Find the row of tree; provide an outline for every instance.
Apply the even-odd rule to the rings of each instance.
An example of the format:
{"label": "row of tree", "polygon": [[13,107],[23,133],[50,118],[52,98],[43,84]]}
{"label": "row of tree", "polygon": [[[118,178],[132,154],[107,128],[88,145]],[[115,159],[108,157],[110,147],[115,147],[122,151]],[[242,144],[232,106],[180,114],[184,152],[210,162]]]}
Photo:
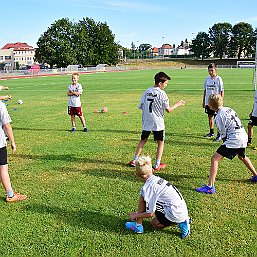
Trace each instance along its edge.
{"label": "row of tree", "polygon": [[110,65],[117,64],[119,60],[119,45],[115,41],[115,37],[114,35],[106,23],[96,22],[90,18],[85,18],[78,22],[72,22],[67,18],[63,18],[53,23],[39,38],[37,44],[38,48],[36,49],[35,56],[36,61],[49,64],[52,69],[53,66],[62,67],[66,67],[71,64],[79,64],[83,66],[95,66],[98,64],[106,64]]}
{"label": "row of tree", "polygon": [[192,40],[191,49],[194,53],[195,57],[203,59],[213,56],[221,59],[225,57],[231,58],[236,57],[239,59],[242,57],[251,57],[255,53],[257,33],[257,29],[254,30],[250,24],[243,22],[239,22],[233,26],[229,23],[219,23],[215,24],[209,29],[208,33],[204,32],[199,32],[196,37],[196,38]]}

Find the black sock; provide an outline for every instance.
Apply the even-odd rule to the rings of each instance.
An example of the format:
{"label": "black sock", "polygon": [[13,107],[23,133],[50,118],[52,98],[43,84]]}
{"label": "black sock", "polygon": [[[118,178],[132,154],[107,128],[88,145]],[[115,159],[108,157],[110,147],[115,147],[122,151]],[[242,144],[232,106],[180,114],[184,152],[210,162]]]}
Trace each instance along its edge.
{"label": "black sock", "polygon": [[252,144],[250,143],[252,143],[252,138],[248,138],[248,143]]}
{"label": "black sock", "polygon": [[214,129],[210,129],[210,133],[214,134]]}

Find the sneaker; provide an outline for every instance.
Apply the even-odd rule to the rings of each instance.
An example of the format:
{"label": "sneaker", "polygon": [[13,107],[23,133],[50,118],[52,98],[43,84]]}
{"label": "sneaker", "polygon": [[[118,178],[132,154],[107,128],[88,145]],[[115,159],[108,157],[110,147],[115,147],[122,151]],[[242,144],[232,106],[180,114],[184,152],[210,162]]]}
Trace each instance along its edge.
{"label": "sneaker", "polygon": [[153,167],[154,170],[158,170],[163,169],[166,167],[166,164],[162,163],[159,163],[161,164],[157,167]]}
{"label": "sneaker", "polygon": [[188,235],[189,237],[190,231],[190,225],[191,221],[192,220],[189,219],[185,220],[185,221],[178,224],[178,226],[180,230],[181,234],[181,238],[183,239],[187,237]]}
{"label": "sneaker", "polygon": [[6,202],[11,202],[22,201],[27,199],[27,196],[25,195],[23,195],[19,193],[15,192],[13,197],[10,197],[12,198],[6,196]]}
{"label": "sneaker", "polygon": [[129,166],[131,167],[135,167],[136,166],[135,161],[136,160],[133,160],[129,162]]}
{"label": "sneaker", "polygon": [[200,193],[213,194],[216,192],[215,187],[216,186],[212,186],[210,187],[206,185],[201,186],[203,187],[197,188],[195,190]]}
{"label": "sneaker", "polygon": [[88,128],[87,130],[86,126],[83,130],[84,132],[88,132]]}
{"label": "sneaker", "polygon": [[253,182],[257,182],[257,176],[252,176],[250,180]]}
{"label": "sneaker", "polygon": [[125,225],[126,228],[138,234],[142,234],[144,231],[143,225],[142,224],[136,225],[136,222],[134,221],[132,222],[126,222]]}
{"label": "sneaker", "polygon": [[209,136],[209,138],[214,136],[214,133],[209,133],[204,136],[204,137],[208,138]]}
{"label": "sneaker", "polygon": [[73,127],[71,130],[71,132],[75,132],[76,130],[77,129]]}
{"label": "sneaker", "polygon": [[222,139],[220,135],[218,134],[214,140],[212,141],[219,142],[222,140]]}

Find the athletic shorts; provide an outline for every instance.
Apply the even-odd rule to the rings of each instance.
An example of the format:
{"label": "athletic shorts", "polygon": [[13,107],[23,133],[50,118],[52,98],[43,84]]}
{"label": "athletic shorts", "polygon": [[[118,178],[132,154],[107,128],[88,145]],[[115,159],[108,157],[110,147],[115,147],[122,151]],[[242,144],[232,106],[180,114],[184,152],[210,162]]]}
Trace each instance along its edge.
{"label": "athletic shorts", "polygon": [[216,112],[211,109],[210,108],[208,105],[205,105],[205,113],[211,116],[214,116],[215,113]]}
{"label": "athletic shorts", "polygon": [[4,165],[8,164],[7,159],[7,151],[6,147],[2,147],[4,148],[0,148],[0,165]]}
{"label": "athletic shorts", "polygon": [[[154,137],[154,141],[163,141],[164,139],[164,134],[165,134],[164,130],[160,130],[162,131],[152,131],[153,133]],[[144,140],[148,138],[151,132],[151,131],[147,131],[143,130],[141,136],[141,140]]]}
{"label": "athletic shorts", "polygon": [[176,224],[176,223],[173,222],[167,219],[163,213],[159,211],[155,211],[155,215],[158,220],[162,225],[166,227]]}
{"label": "athletic shorts", "polygon": [[257,126],[257,117],[253,116],[252,115],[249,121],[248,125]]}
{"label": "athletic shorts", "polygon": [[76,116],[82,116],[83,115],[82,111],[82,107],[76,107],[68,106],[68,114],[72,116],[78,115]]}
{"label": "athletic shorts", "polygon": [[221,145],[216,152],[223,156],[224,157],[225,157],[231,160],[237,155],[243,158],[245,158],[245,148],[228,148],[224,145]]}

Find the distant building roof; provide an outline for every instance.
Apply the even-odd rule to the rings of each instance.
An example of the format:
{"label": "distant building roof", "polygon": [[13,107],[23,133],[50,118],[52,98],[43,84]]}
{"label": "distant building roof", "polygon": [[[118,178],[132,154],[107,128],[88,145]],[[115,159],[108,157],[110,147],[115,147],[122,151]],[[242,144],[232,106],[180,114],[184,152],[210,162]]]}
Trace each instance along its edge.
{"label": "distant building roof", "polygon": [[174,48],[169,44],[163,44],[161,48],[170,49]]}
{"label": "distant building roof", "polygon": [[9,49],[13,48],[15,50],[31,50],[35,49],[33,47],[28,45],[27,43],[17,42],[15,43],[8,43],[3,47],[0,49]]}
{"label": "distant building roof", "polygon": [[158,53],[158,49],[159,48],[156,47],[152,48],[152,53]]}

